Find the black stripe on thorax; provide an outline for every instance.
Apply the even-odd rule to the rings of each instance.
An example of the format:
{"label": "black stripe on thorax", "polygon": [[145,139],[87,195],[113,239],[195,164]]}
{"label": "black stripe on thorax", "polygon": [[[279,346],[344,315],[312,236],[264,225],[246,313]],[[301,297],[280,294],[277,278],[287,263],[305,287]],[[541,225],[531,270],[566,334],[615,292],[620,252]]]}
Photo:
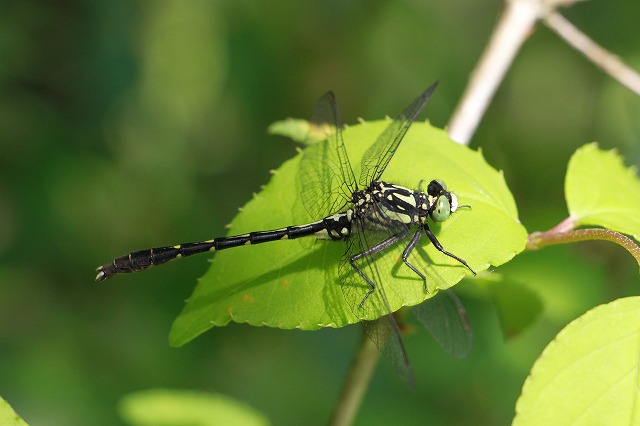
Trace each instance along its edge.
{"label": "black stripe on thorax", "polygon": [[[379,187],[373,192],[373,199],[378,202],[382,213],[392,220],[407,223],[414,223],[418,221],[420,214],[418,203],[422,204],[420,198],[419,193],[404,187],[388,184],[380,183]],[[374,210],[374,216],[377,214]]]}

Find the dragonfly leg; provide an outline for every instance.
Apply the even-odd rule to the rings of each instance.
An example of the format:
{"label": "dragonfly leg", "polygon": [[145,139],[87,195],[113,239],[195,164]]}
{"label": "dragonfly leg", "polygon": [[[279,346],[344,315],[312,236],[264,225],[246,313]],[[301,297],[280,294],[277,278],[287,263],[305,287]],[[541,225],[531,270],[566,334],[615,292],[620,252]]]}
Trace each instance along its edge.
{"label": "dragonfly leg", "polygon": [[424,274],[422,273],[414,266],[407,260],[409,256],[418,243],[422,235],[422,229],[420,226],[414,234],[411,240],[404,250],[402,255],[402,259],[405,264],[415,273],[422,279],[424,287],[426,293],[428,293],[426,278]]}
{"label": "dragonfly leg", "polygon": [[388,238],[368,249],[360,253],[358,253],[350,257],[349,261],[353,269],[369,284],[370,288],[360,303],[358,308],[362,308],[369,297],[376,289],[376,284],[357,266],[356,261],[379,252],[383,251],[389,247],[392,246],[402,239],[406,234],[405,230]]}
{"label": "dragonfly leg", "polygon": [[450,252],[446,251],[436,237],[428,227],[427,225],[424,225],[424,230],[429,239],[436,248],[438,250],[444,254],[456,260],[462,264],[466,267],[475,275],[477,275],[475,271],[468,265],[466,261]]}

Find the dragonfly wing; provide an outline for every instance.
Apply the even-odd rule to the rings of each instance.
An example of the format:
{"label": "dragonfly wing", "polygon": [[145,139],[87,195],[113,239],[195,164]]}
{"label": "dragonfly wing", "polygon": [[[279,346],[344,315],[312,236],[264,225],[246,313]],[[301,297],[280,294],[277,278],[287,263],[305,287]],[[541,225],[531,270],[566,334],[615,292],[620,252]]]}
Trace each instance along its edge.
{"label": "dragonfly wing", "polygon": [[[401,337],[399,326],[394,316],[387,297],[387,291],[393,291],[395,282],[394,275],[398,257],[393,248],[401,244],[409,234],[407,226],[389,221],[389,226],[384,229],[369,229],[366,220],[357,217],[352,224],[352,236],[347,240],[348,248],[339,266],[339,279],[343,294],[354,315],[362,321],[366,333],[369,337],[389,360],[408,386],[412,386],[414,380],[413,371]],[[351,264],[351,260],[356,255],[355,265],[375,286],[373,292],[371,286]],[[395,241],[391,246],[385,246],[384,241]],[[373,204],[372,208],[379,208]],[[384,246],[381,250],[375,249]],[[379,216],[383,213],[378,211]]]}
{"label": "dragonfly wing", "polygon": [[467,320],[466,312],[461,302],[453,290],[448,289],[420,304],[409,308],[415,316],[425,327],[444,350],[459,359],[464,358],[469,352],[471,348],[473,340],[473,332]]}
{"label": "dragonfly wing", "polygon": [[373,321],[362,321],[365,333],[376,345],[381,352],[389,359],[397,373],[409,388],[415,388],[415,378],[412,367],[407,354],[406,349],[402,340],[398,324],[393,314],[390,314],[379,318]]}
{"label": "dragonfly wing", "polygon": [[379,180],[409,128],[417,116],[422,110],[428,101],[435,89],[438,83],[436,82],[419,96],[397,116],[377,139],[368,149],[363,156],[360,180],[360,184],[364,187],[368,186],[372,181]]}
{"label": "dragonfly wing", "polygon": [[342,125],[335,96],[332,92],[328,92],[319,99],[312,117],[310,133],[314,135],[314,139],[323,141],[309,145],[304,151],[299,168],[299,178],[301,185],[301,200],[306,210],[312,218],[317,219],[342,211],[343,207],[350,201],[352,192],[356,190],[356,180],[352,170],[342,136]]}

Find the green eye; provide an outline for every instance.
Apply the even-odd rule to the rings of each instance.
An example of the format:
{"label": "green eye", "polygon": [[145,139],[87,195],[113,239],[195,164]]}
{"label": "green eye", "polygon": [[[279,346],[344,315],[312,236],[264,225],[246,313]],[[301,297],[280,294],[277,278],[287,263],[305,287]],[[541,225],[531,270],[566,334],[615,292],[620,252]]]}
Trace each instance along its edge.
{"label": "green eye", "polygon": [[450,203],[448,199],[445,195],[441,195],[437,199],[435,208],[430,215],[432,219],[436,222],[442,222],[446,220],[450,217],[451,213],[451,207]]}

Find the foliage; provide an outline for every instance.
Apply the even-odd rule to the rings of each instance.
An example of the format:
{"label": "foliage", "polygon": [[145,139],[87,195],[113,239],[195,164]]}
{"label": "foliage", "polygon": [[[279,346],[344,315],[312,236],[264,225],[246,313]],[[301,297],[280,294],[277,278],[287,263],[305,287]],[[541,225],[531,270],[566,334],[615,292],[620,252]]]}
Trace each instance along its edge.
{"label": "foliage", "polygon": [[7,426],[27,426],[27,424],[11,407],[4,399],[0,398],[0,424]]}
{"label": "foliage", "polygon": [[517,403],[514,425],[583,424],[601,424],[605,418],[608,425],[634,425],[640,422],[638,377],[640,345],[640,297],[631,297],[617,300],[608,304],[596,307],[571,323],[560,332],[554,341],[549,344],[533,367]]}
{"label": "foliage", "polygon": [[261,426],[270,424],[264,416],[247,406],[224,395],[199,392],[158,389],[152,389],[126,395],[120,402],[120,414],[131,426],[199,426],[232,425]]}
{"label": "foliage", "polygon": [[[439,78],[441,85],[428,106],[427,117],[443,129],[465,92],[477,57],[486,49],[491,27],[505,8],[500,2],[368,2],[282,0],[278,2],[193,1],[131,2],[29,2],[9,0],[0,5],[1,97],[0,154],[0,392],[30,424],[107,426],[122,422],[115,408],[122,395],[159,384],[173,388],[214,390],[255,407],[275,424],[325,424],[359,339],[360,326],[302,332],[228,323],[175,350],[167,345],[167,331],[208,264],[205,255],[94,285],[94,267],[131,250],[221,236],[237,211],[269,178],[268,172],[293,155],[290,141],[264,135],[268,124],[285,116],[308,117],[319,94],[331,89],[338,95],[345,122],[354,123],[357,115],[375,120],[395,112],[429,82]],[[455,285],[474,331],[473,351],[462,361],[451,359],[417,326],[404,340],[414,366],[417,388],[410,393],[384,362],[380,363],[358,414],[358,423],[418,425],[508,424],[513,418],[516,400],[536,358],[563,327],[593,308],[620,298],[638,295],[638,267],[626,252],[610,243],[583,242],[527,250],[499,267]],[[635,203],[639,197],[618,199],[618,192],[631,193],[635,184],[611,184],[634,175],[621,169],[614,146],[628,164],[639,164],[638,97],[585,60],[540,22],[523,33],[527,39],[506,73],[470,144],[502,172],[517,204],[518,219],[530,230],[554,228],[563,217],[582,217],[580,223],[560,221],[572,232],[612,229],[634,237],[633,218],[620,220],[620,212],[599,217],[616,223],[586,223],[595,212],[588,196],[561,191],[568,160],[585,141],[599,140],[600,150],[588,145],[577,152],[590,158],[586,173],[597,172],[604,203]],[[582,2],[559,11],[571,22],[637,69],[640,11],[635,0],[618,0],[614,7],[607,2]],[[464,251],[479,230],[467,226],[483,212],[473,201],[471,210],[461,210],[437,232],[447,248]],[[437,173],[455,190],[459,184],[430,166],[397,182],[411,187]],[[176,340],[184,342],[204,329],[205,314],[195,324]],[[233,232],[252,231],[262,218],[234,224]],[[291,224],[290,219],[303,212],[279,212],[275,227]],[[594,194],[596,183],[586,176],[576,189]],[[323,296],[314,294],[312,305],[318,308]],[[285,198],[297,191],[292,180]],[[281,243],[296,249],[305,242]],[[393,161],[400,168],[412,161]],[[464,235],[453,235],[464,224]]]}
{"label": "foliage", "polygon": [[[640,299],[635,297],[622,299],[594,308],[566,327],[547,347],[533,367],[517,403],[515,425],[540,425],[559,422],[565,424],[586,424],[601,423],[604,419],[611,424],[637,424],[640,418],[637,408],[640,397],[638,385],[640,318]],[[546,239],[552,242],[567,242],[603,238],[599,229],[574,231],[570,228],[582,225],[597,225],[632,235],[638,240],[638,214],[640,210],[640,183],[635,168],[625,169],[622,159],[613,151],[604,152],[594,143],[579,148],[569,162],[566,180],[567,203],[569,207],[570,217],[554,229],[534,236],[538,243]],[[614,235],[610,240],[616,242],[627,248],[640,264],[638,244],[619,240],[626,237]],[[616,234],[605,229],[605,235]]]}
{"label": "foliage", "polygon": [[603,151],[598,148],[597,144],[593,143],[579,148],[569,162],[565,184],[566,198],[570,215],[577,226],[586,225],[596,225],[630,235],[638,241],[640,237],[640,182],[637,176],[637,167],[625,168],[622,158],[614,150],[608,151]]}

